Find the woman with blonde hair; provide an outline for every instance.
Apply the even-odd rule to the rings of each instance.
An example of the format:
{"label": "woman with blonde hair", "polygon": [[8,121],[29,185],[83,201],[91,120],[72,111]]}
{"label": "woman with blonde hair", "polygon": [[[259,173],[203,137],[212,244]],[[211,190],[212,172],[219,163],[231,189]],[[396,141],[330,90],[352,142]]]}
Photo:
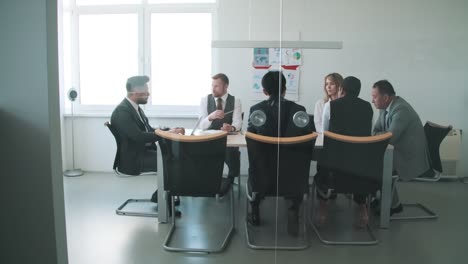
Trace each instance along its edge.
{"label": "woman with blonde hair", "polygon": [[317,132],[323,133],[323,122],[322,118],[324,105],[328,102],[337,99],[339,96],[339,90],[341,86],[343,81],[343,77],[338,73],[331,73],[324,77],[324,90],[325,94],[324,98],[317,101],[315,105],[314,116],[314,121],[315,127]]}

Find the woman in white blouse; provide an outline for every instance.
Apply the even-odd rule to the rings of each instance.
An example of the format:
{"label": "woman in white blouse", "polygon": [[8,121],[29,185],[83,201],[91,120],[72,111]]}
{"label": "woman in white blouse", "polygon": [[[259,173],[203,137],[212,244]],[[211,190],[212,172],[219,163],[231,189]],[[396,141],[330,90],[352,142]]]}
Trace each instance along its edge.
{"label": "woman in white blouse", "polygon": [[338,98],[338,92],[344,78],[338,73],[331,73],[324,77],[324,90],[325,94],[324,98],[317,101],[315,105],[314,115],[314,119],[315,127],[317,132],[322,133],[323,131],[323,119],[322,121],[323,110],[325,103]]}

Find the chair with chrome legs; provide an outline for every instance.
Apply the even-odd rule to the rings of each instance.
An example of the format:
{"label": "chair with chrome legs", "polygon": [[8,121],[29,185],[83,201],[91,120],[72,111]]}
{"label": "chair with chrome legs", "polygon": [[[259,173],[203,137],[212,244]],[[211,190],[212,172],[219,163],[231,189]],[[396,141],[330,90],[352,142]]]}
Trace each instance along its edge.
{"label": "chair with chrome legs", "polygon": [[[227,137],[227,133],[222,131],[218,133],[207,135],[193,136],[189,136],[174,134],[157,129],[156,134],[161,137],[159,143],[162,155],[163,165],[164,189],[166,197],[171,197],[171,204],[172,212],[174,212],[174,196],[187,197],[217,197],[220,190],[226,150]],[[172,223],[168,234],[164,242],[164,249],[169,251],[213,253],[222,251],[226,246],[234,230],[234,200],[232,186],[230,192],[230,223],[226,226],[222,223],[223,227],[218,227],[194,224],[187,226],[181,226],[176,224],[176,217],[172,217]],[[206,245],[215,238],[221,237],[220,242],[215,245]],[[227,233],[220,235],[216,231],[227,228]],[[225,199],[216,199],[216,203],[224,203]],[[190,218],[191,212],[189,211],[183,214]],[[179,226],[179,232],[175,232]]]}
{"label": "chair with chrome legs", "polygon": [[434,182],[438,181],[442,179],[459,179],[455,174],[455,176],[449,175],[442,175],[443,170],[440,155],[440,144],[452,129],[453,128],[451,125],[447,126],[443,126],[429,121],[428,120],[424,126],[424,129],[427,141],[429,153],[432,168],[436,175],[432,178],[428,178],[418,177],[413,180],[419,181],[423,181]]}
{"label": "chair with chrome legs", "polygon": [[[327,176],[327,187],[329,191],[333,190],[336,193],[355,193],[368,194],[367,203],[367,208],[369,208],[370,195],[374,193],[380,188],[382,180],[384,155],[389,142],[392,136],[390,132],[375,136],[367,136],[363,137],[347,136],[325,131],[323,148],[319,162]],[[334,234],[326,233],[327,229],[323,227],[318,227],[313,218],[315,205],[312,203],[312,216],[310,221],[313,228],[319,238],[324,244],[335,245],[373,245],[379,243],[368,224],[364,227],[367,231],[368,238],[361,238],[358,240],[347,231],[343,233],[348,237],[342,238],[331,238]],[[316,185],[314,180],[313,189],[317,191]],[[315,195],[311,195],[313,200]]]}
{"label": "chair with chrome legs", "polygon": [[[435,174],[433,178],[420,177],[413,179],[416,181],[435,182],[441,179],[457,179],[457,176],[452,176],[442,175],[443,170],[439,151],[440,145],[443,140],[452,129],[452,126],[442,126],[429,121],[427,121],[424,127],[424,129],[427,141],[431,167]],[[423,214],[409,213],[405,212],[401,214],[391,217],[391,220],[412,220],[437,219],[438,215],[433,211],[421,203],[402,203],[403,208],[407,209],[418,210]],[[392,193],[396,187],[396,183],[399,179],[398,175],[394,175],[392,183]]]}
{"label": "chair with chrome legs", "polygon": [[[247,203],[247,213],[249,208],[248,203],[266,197],[303,198],[302,205],[302,240],[287,238],[277,242],[267,243],[268,242],[259,243],[260,239],[259,232],[257,227],[251,227],[247,222],[245,223],[247,242],[249,247],[255,249],[263,249],[300,250],[308,247],[308,242],[306,226],[307,220],[307,205],[308,183],[310,164],[317,133],[313,133],[301,136],[289,137],[270,137],[247,132],[246,139],[249,162],[249,177],[246,185]],[[267,221],[263,221],[258,228],[266,228]],[[274,236],[270,239],[263,239],[269,242],[274,241]],[[281,214],[276,217],[283,217]]]}
{"label": "chair with chrome legs", "polygon": [[[130,177],[142,175],[157,175],[157,150],[150,150],[146,151],[142,161],[143,167],[142,165],[143,170],[140,174],[136,175],[131,175],[123,173],[119,171],[120,151],[120,140],[118,132],[112,124],[108,120],[104,124],[110,131],[114,137],[116,144],[117,148],[114,160],[113,169],[117,176],[122,177]],[[121,215],[133,216],[156,217],[158,216],[157,204],[156,204],[149,199],[141,199],[129,198],[121,205],[116,209],[116,214]],[[126,207],[132,207],[129,209]]]}

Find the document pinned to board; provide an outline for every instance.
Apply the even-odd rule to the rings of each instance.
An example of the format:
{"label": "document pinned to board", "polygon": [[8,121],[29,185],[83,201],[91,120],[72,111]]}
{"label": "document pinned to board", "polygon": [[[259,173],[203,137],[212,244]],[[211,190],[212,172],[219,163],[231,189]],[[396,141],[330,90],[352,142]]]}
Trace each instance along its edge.
{"label": "document pinned to board", "polygon": [[302,50],[298,48],[253,48],[253,59],[252,63],[253,69],[252,76],[251,97],[253,101],[260,101],[265,99],[265,97],[261,83],[263,77],[269,70],[282,70],[287,82],[286,86],[287,88],[285,96],[286,99],[294,101],[299,101],[300,66],[302,65]]}

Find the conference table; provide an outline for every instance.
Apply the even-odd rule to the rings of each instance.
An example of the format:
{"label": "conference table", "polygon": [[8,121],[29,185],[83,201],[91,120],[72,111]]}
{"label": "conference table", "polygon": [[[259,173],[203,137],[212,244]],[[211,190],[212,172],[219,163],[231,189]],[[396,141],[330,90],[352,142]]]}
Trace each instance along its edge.
{"label": "conference table", "polygon": [[[393,146],[389,145],[386,150],[384,157],[383,176],[382,180],[381,197],[380,224],[380,228],[389,229],[390,219],[391,193],[393,161]],[[247,147],[245,136],[242,131],[235,134],[229,134],[227,138],[227,147]],[[158,204],[158,221],[161,223],[168,223],[167,205],[166,201]],[[158,201],[165,201],[164,192],[164,178],[162,174],[157,178],[158,184]],[[323,134],[319,134],[316,140],[315,149],[319,149],[323,148]],[[197,131],[193,134],[198,135],[209,133],[217,133],[217,131]],[[163,168],[161,155],[158,155],[158,168]],[[190,135],[191,131],[186,129],[186,135]]]}

